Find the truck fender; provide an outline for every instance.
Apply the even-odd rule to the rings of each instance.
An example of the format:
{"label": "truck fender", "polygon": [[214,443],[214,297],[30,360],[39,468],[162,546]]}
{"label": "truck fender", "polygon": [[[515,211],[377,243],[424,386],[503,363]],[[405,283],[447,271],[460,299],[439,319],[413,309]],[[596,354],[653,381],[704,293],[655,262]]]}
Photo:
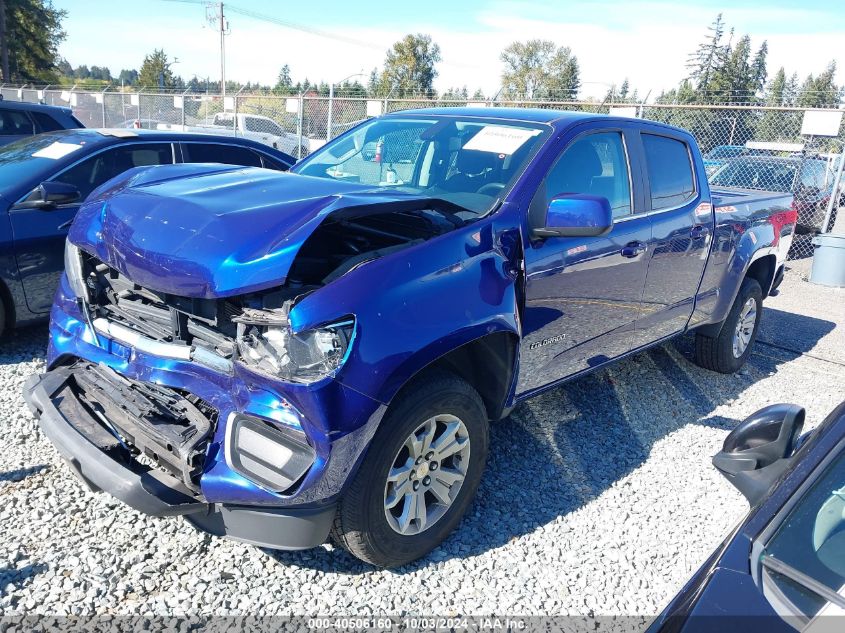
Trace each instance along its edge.
{"label": "truck fender", "polygon": [[767,296],[776,273],[777,247],[772,245],[769,238],[763,245],[760,233],[753,229],[742,233],[739,237],[736,250],[722,284],[722,290],[713,312],[713,322],[696,328],[696,331],[710,337],[717,337],[734,302],[743,281],[749,274],[759,281],[763,291],[763,297]]}
{"label": "truck fender", "polygon": [[458,375],[479,392],[485,404],[490,419],[500,419],[508,409],[512,397],[513,385],[516,376],[520,335],[512,323],[495,322],[487,324],[480,324],[460,331],[424,347],[397,367],[382,386],[378,400],[387,403],[391,402],[402,390],[435,369],[445,369]]}

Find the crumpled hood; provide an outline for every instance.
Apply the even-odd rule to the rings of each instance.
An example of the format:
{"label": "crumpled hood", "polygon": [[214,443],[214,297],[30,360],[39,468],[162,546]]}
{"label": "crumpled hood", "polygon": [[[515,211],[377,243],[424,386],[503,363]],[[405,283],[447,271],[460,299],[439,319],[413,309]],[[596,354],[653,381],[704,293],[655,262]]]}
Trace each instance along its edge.
{"label": "crumpled hood", "polygon": [[81,208],[69,232],[69,240],[138,284],[162,292],[188,297],[215,298],[265,289],[283,283],[300,246],[328,214],[349,207],[417,198],[393,191],[373,190],[367,186],[262,169],[208,165],[186,164],[133,169],[110,181],[91,194]]}

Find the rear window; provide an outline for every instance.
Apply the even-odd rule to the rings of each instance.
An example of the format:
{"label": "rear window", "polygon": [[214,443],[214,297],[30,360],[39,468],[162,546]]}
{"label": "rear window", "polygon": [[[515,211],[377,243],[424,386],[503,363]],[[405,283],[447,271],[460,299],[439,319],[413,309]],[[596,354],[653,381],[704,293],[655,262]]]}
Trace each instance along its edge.
{"label": "rear window", "polygon": [[642,137],[651,192],[652,209],[656,210],[677,207],[692,199],[696,195],[691,160],[687,144],[676,139],[644,133]]}
{"label": "rear window", "polygon": [[34,110],[31,114],[36,124],[38,133],[54,131],[64,129],[64,126],[52,117],[42,112],[35,112]]}

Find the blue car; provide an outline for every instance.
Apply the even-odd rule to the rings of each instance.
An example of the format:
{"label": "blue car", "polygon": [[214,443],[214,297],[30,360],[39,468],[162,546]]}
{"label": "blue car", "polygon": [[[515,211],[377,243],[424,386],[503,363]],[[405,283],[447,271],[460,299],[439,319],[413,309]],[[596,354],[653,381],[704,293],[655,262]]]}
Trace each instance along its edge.
{"label": "blue car", "polygon": [[714,464],[751,503],[751,512],[696,573],[649,629],[649,633],[691,633],[700,631],[782,633],[840,630],[845,614],[845,406],[843,402],[815,431],[801,436],[805,410],[797,405],[774,404],[753,414],[734,429],[725,440],[723,450],[713,458]]}
{"label": "blue car", "polygon": [[64,244],[71,223],[83,201],[95,188],[125,171],[136,167],[194,162],[244,165],[285,171],[296,161],[288,155],[245,139],[194,134],[149,131],[79,129],[53,132],[21,140],[0,148],[0,331],[47,317],[64,263]]}
{"label": "blue car", "polygon": [[22,102],[9,102],[0,98],[0,145],[4,145],[15,141],[42,133],[59,130],[81,128],[85,127],[72,113],[71,108]]}
{"label": "blue car", "polygon": [[329,537],[372,565],[397,566],[425,555],[453,530],[472,501],[486,463],[489,421],[505,418],[516,404],[575,377],[689,330],[696,330],[696,362],[726,374],[738,370],[752,352],[764,299],[779,280],[795,226],[791,195],[710,189],[694,138],[683,130],[640,120],[547,110],[445,108],[397,113],[366,121],[307,157],[288,173],[209,165],[179,165],[127,172],[94,191],[76,216],[65,249],[66,267],[52,310],[47,372],[28,381],[25,394],[45,433],[83,481],[150,515],[180,515],[203,531],[282,550],[319,546]]}

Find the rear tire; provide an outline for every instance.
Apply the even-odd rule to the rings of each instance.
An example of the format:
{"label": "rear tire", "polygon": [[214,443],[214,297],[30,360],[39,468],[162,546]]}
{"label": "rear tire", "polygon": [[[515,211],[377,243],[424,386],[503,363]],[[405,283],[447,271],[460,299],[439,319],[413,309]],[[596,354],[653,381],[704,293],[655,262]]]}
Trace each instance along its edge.
{"label": "rear tire", "polygon": [[6,321],[5,314],[5,306],[1,295],[0,297],[0,336],[4,335]]}
{"label": "rear tire", "polygon": [[489,441],[489,428],[486,412],[479,394],[467,383],[451,373],[441,372],[430,376],[416,383],[394,400],[373,439],[363,463],[338,506],[332,532],[333,540],[359,559],[380,567],[395,567],[423,557],[440,544],[456,527],[474,497],[485,466]]}
{"label": "rear tire", "polygon": [[695,343],[695,363],[704,368],[721,373],[730,374],[739,370],[745,363],[752,351],[756,338],[762,313],[762,290],[756,279],[746,278],[742,283],[739,292],[718,336],[712,337],[696,332]]}

